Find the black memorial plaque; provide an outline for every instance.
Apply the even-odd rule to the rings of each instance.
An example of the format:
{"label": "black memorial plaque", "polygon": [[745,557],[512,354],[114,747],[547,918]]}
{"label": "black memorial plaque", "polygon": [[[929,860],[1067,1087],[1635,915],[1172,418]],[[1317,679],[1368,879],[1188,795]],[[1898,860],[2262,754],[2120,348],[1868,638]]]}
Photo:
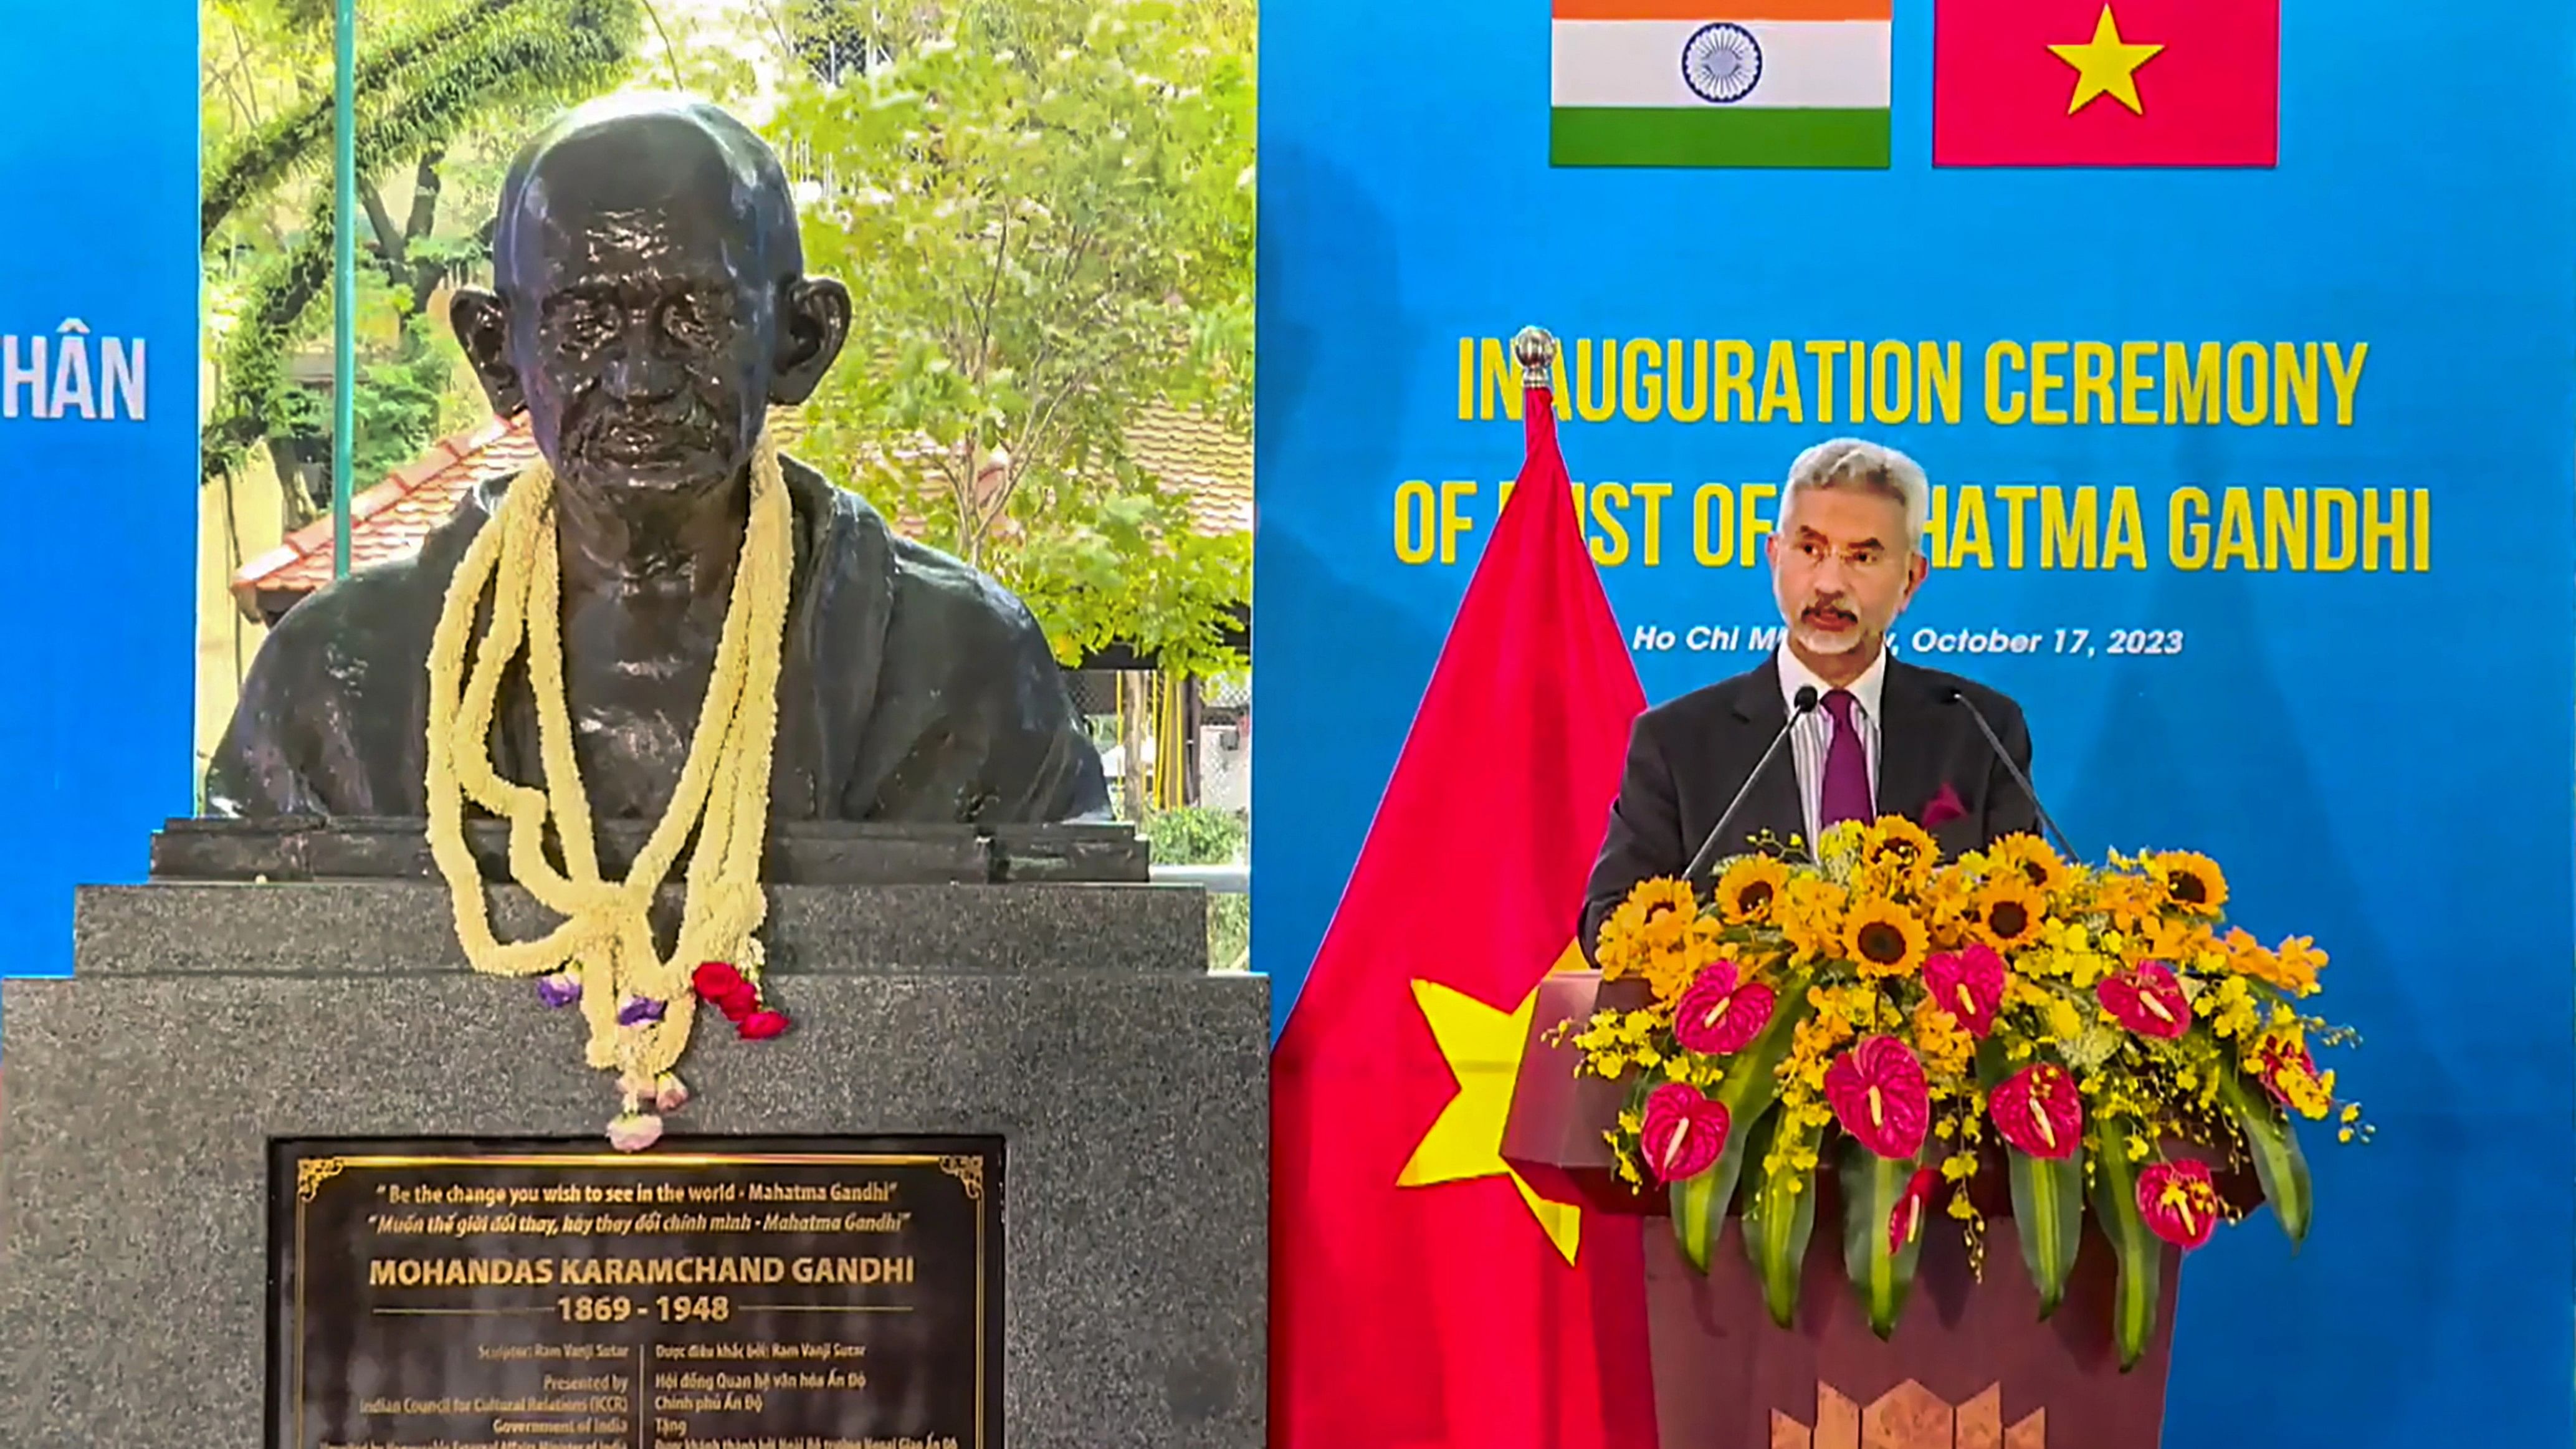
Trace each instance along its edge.
{"label": "black memorial plaque", "polygon": [[269,1449],[996,1449],[1001,1443],[1003,1143],[995,1137],[676,1138],[640,1155],[564,1141],[279,1140],[270,1154]]}

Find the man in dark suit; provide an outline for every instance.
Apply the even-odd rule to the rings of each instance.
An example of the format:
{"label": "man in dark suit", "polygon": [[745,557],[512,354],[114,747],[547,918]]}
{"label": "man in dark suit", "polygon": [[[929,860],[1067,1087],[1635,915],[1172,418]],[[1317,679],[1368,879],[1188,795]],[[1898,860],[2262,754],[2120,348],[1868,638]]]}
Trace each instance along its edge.
{"label": "man in dark suit", "polygon": [[1764,835],[1799,852],[1837,821],[1900,814],[1928,827],[1947,858],[1979,848],[2006,834],[2037,831],[2037,811],[1953,692],[1975,703],[2026,775],[2031,743],[2022,712],[2009,697],[1965,679],[1892,659],[1886,635],[1929,571],[1920,543],[1929,507],[1929,486],[1920,467],[1900,452],[1856,439],[1836,439],[1809,449],[1793,463],[1768,553],[1785,635],[1774,656],[1756,668],[1646,711],[1634,722],[1622,785],[1587,890],[1581,939],[1589,950],[1602,924],[1640,880],[1681,875],[1781,729],[1802,686],[1815,689],[1820,705],[1800,718],[1787,746],[1761,773],[1716,851],[1718,860],[1750,852]]}

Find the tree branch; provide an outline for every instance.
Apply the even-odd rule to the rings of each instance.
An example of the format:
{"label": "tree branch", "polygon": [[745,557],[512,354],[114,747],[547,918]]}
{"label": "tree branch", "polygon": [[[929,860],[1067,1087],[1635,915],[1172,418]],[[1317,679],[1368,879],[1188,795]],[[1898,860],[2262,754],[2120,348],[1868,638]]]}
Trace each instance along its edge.
{"label": "tree branch", "polygon": [[1000,232],[995,242],[993,262],[980,312],[979,332],[977,337],[974,375],[979,386],[988,379],[994,310],[1009,248],[1010,236],[1010,217],[1006,208],[999,222]]}
{"label": "tree branch", "polygon": [[391,280],[400,286],[405,280],[406,247],[404,235],[395,225],[378,187],[373,180],[361,178],[357,190],[377,243],[377,258]]}

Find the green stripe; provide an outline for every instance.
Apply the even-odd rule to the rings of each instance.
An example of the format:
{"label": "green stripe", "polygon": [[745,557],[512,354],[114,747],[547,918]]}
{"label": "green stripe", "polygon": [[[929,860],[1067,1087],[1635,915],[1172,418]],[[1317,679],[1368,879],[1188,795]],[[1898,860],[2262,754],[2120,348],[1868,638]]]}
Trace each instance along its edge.
{"label": "green stripe", "polygon": [[1889,111],[1883,109],[1719,108],[1610,108],[1553,108],[1551,115],[1551,163],[1558,166],[1889,168],[1891,147]]}

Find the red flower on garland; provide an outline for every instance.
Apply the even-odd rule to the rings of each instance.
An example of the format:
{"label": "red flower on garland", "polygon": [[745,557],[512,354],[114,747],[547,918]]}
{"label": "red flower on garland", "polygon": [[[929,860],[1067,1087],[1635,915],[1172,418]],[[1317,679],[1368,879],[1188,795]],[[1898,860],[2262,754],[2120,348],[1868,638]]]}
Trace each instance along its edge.
{"label": "red flower on garland", "polygon": [[1705,968],[1676,1004],[1674,1018],[1675,1038],[1684,1049],[1706,1055],[1724,1055],[1739,1051],[1751,1043],[1771,1019],[1777,1000],[1773,989],[1760,983],[1740,982],[1737,964],[1721,960]]}
{"label": "red flower on garland", "polygon": [[762,1006],[759,988],[728,962],[707,962],[694,969],[691,986],[702,999],[715,1006],[736,1027],[739,1037],[750,1040],[768,1040],[783,1034],[792,1023],[782,1012]]}
{"label": "red flower on garland", "polygon": [[758,1006],[757,988],[733,966],[722,962],[706,962],[697,967],[692,976],[692,987],[703,1000],[715,1006],[731,1020],[739,1021],[741,1017]]}
{"label": "red flower on garland", "polygon": [[2144,1222],[2160,1238],[2191,1251],[2208,1241],[2226,1208],[2212,1181],[2208,1167],[2194,1160],[2150,1165],[2140,1173],[2136,1197]]}
{"label": "red flower on garland", "polygon": [[1936,830],[1953,821],[1965,818],[1967,813],[1963,803],[1953,787],[1945,782],[1926,805],[1922,813],[1921,824],[1927,830]]}
{"label": "red flower on garland", "polygon": [[1707,1098],[1699,1089],[1680,1083],[1666,1083],[1649,1095],[1643,1109],[1640,1143],[1648,1168],[1660,1181],[1671,1182],[1689,1178],[1713,1165],[1722,1153],[1732,1126],[1726,1107]]}
{"label": "red flower on garland", "polygon": [[1891,1036],[1874,1036],[1863,1040],[1827,1067],[1822,1087],[1841,1127],[1879,1157],[1909,1159],[1919,1152],[1929,1128],[1929,1087],[1922,1063],[1904,1043]]}
{"label": "red flower on garland", "polygon": [[1925,987],[1934,1003],[1953,1016],[1972,1037],[1982,1040],[1991,1033],[2005,987],[2006,973],[2002,957],[1981,941],[1960,952],[1935,955],[1927,959],[1922,970]]}
{"label": "red flower on garland", "polygon": [[1888,1228],[1890,1253],[1900,1252],[1919,1235],[1932,1194],[1941,1179],[1933,1168],[1919,1168],[1909,1180],[1891,1212]]}
{"label": "red flower on garland", "polygon": [[2142,1036],[2173,1040],[2182,1036],[2192,1021],[2191,1008],[2173,971],[2163,963],[2151,961],[2103,980],[2096,988],[2098,1002],[2120,1025]]}
{"label": "red flower on garland", "polygon": [[2008,1144],[2034,1158],[2060,1160],[2070,1157],[2079,1145],[2082,1120],[2081,1096],[2072,1077],[2065,1069],[2052,1063],[2033,1062],[1996,1086],[1990,1096],[1989,1111],[1998,1131]]}

